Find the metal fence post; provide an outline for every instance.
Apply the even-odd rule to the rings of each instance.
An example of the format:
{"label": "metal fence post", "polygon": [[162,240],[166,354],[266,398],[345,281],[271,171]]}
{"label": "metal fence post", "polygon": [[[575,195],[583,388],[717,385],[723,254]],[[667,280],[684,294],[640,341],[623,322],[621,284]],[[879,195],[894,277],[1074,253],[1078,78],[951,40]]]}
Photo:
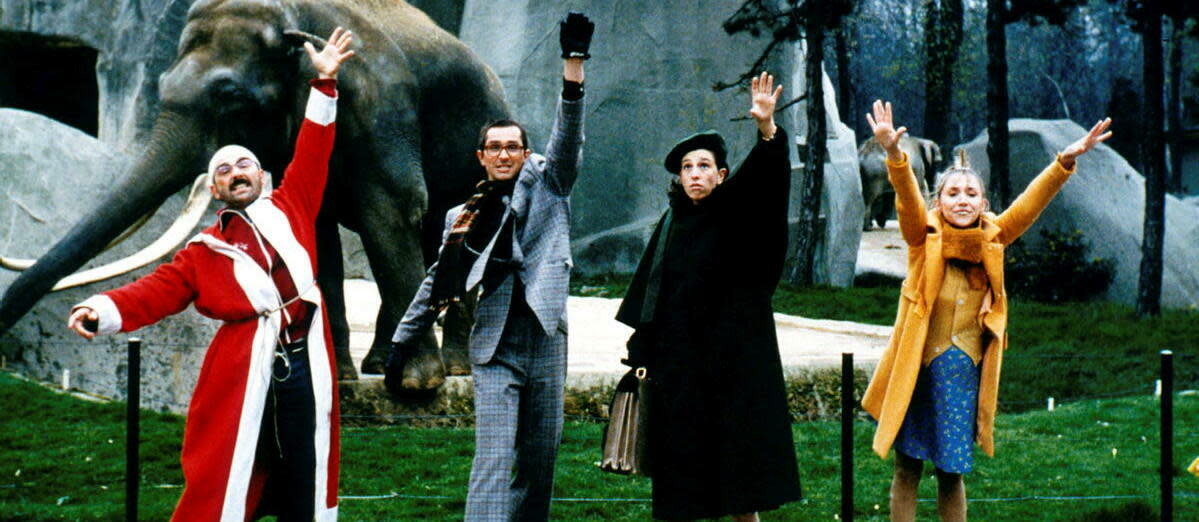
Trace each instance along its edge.
{"label": "metal fence post", "polygon": [[140,475],[139,459],[140,429],[140,350],[142,341],[138,338],[129,338],[128,343],[127,402],[126,451],[126,468],[125,472],[126,492],[126,521],[134,521],[138,520],[138,502]]}
{"label": "metal fence post", "polygon": [[845,521],[852,521],[854,516],[854,494],[853,433],[854,390],[853,353],[842,353],[841,401],[841,503],[840,520]]}
{"label": "metal fence post", "polygon": [[1162,522],[1171,522],[1173,518],[1173,473],[1174,469],[1173,456],[1173,355],[1171,350],[1162,350],[1161,355],[1161,389],[1160,461],[1161,499],[1160,504],[1161,518]]}

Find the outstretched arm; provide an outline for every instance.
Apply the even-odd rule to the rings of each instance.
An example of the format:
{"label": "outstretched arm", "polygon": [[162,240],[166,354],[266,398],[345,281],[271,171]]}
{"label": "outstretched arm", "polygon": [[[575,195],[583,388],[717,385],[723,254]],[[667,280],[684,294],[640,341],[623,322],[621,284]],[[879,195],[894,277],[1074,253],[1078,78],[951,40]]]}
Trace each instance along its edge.
{"label": "outstretched arm", "polygon": [[309,41],[304,43],[305,50],[319,77],[312,81],[304,119],[297,137],[294,155],[284,174],[284,182],[275,198],[293,200],[305,213],[309,219],[314,219],[320,208],[327,179],[329,159],[334,145],[337,94],[336,81],[341,65],[356,53],[348,48],[354,39],[351,32],[338,27],[333,32],[324,48],[319,53]]}
{"label": "outstretched arm", "polygon": [[[437,273],[438,263],[434,262],[427,271],[426,276],[419,287],[404,315],[393,334],[391,342],[402,345],[408,345],[414,342],[426,333],[432,326],[440,312],[433,304],[432,295],[433,282]],[[442,248],[457,217],[461,207],[456,207],[447,212],[443,229]]]}
{"label": "outstretched arm", "polygon": [[892,103],[877,100],[872,105],[872,114],[867,114],[866,118],[877,141],[887,153],[887,164],[889,180],[896,192],[896,209],[903,237],[910,246],[917,246],[923,244],[926,232],[927,218],[924,200],[906,154],[899,148],[899,141],[907,131],[906,127],[894,127]]}
{"label": "outstretched arm", "polygon": [[[776,126],[773,116],[777,102],[783,89],[782,85],[774,86],[774,77],[766,72],[751,78],[750,94],[751,102],[749,114],[755,121],[758,132],[758,139],[748,155],[735,172],[728,176],[721,186],[722,197],[735,200],[745,215],[776,211],[778,206],[787,204],[790,179],[790,166],[788,154],[786,133]],[[775,202],[779,204],[763,204],[767,202]],[[780,194],[778,198],[771,197]]]}
{"label": "outstretched arm", "polygon": [[547,175],[550,186],[557,194],[564,196],[569,194],[577,177],[581,156],[581,148],[584,140],[583,129],[583,103],[584,61],[590,57],[589,50],[594,25],[583,13],[571,12],[560,23],[560,43],[563,61],[563,89],[549,142],[546,147]]}
{"label": "outstretched arm", "polygon": [[72,308],[67,324],[68,329],[87,339],[93,339],[96,335],[132,331],[182,311],[195,299],[193,264],[190,254],[194,251],[189,247],[177,252],[172,261],[157,267],[153,272],[122,287],[90,297]]}
{"label": "outstretched arm", "polygon": [[1010,244],[1026,231],[1035,221],[1068,179],[1074,172],[1077,158],[1091,149],[1096,145],[1110,138],[1112,134],[1108,129],[1111,123],[1110,117],[1096,123],[1087,134],[1064,149],[1058,155],[1055,161],[1043,170],[996,220],[1002,231],[999,240],[1005,244]]}

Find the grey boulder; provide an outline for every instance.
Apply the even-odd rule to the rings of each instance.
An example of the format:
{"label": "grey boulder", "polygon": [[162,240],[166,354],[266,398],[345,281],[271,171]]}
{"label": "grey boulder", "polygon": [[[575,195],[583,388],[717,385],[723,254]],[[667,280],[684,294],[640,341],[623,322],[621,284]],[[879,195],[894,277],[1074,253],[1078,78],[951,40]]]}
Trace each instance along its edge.
{"label": "grey boulder", "polygon": [[[1107,300],[1135,305],[1139,279],[1145,199],[1145,179],[1109,146],[1100,145],[1078,159],[1077,170],[1055,199],[1020,240],[1038,244],[1040,230],[1080,230],[1091,247],[1091,255],[1114,260],[1116,265],[1115,279],[1105,295]],[[1182,308],[1199,306],[1199,206],[1188,204],[1171,195],[1166,195],[1164,262],[1161,302],[1163,307]],[[1069,120],[1012,119],[1009,123],[1011,139],[1010,146],[1011,182],[1016,195],[1055,158],[1056,153],[1086,134],[1086,130]],[[972,165],[989,180],[989,162],[986,155],[986,132],[963,145]]]}
{"label": "grey boulder", "polygon": [[[0,109],[0,189],[5,202],[0,205],[0,254],[17,258],[37,258],[69,230],[79,215],[88,211],[123,171],[128,159],[87,134],[38,114],[11,109]],[[60,382],[64,373],[69,372],[69,386],[91,394],[124,399],[127,381],[126,334],[104,336],[88,342],[65,328],[69,308],[91,295],[126,283],[149,272],[153,265],[116,278],[48,294],[16,325],[0,338],[0,350],[8,364],[41,381]],[[142,406],[184,413],[207,343],[218,325],[189,309],[173,320],[141,329],[135,335],[146,340],[142,355]],[[186,194],[180,193],[167,200],[159,213],[137,232],[93,261],[87,268],[128,256],[154,240],[168,227],[181,209]],[[18,273],[0,269],[0,289],[9,286]],[[200,221],[205,225],[213,221],[209,214]]]}

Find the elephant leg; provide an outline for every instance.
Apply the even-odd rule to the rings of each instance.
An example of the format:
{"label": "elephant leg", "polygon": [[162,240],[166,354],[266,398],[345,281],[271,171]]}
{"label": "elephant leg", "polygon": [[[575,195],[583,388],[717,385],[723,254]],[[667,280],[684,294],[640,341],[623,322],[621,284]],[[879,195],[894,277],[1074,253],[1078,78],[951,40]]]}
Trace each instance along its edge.
{"label": "elephant leg", "polygon": [[318,283],[323,295],[329,323],[337,369],[337,377],[339,381],[356,380],[358,376],[351,357],[349,342],[350,333],[346,313],[344,290],[344,270],[341,243],[336,220],[322,212],[318,217],[317,228]]}
{"label": "elephant leg", "polygon": [[878,202],[881,192],[877,179],[871,179],[864,174],[862,177],[862,190],[865,210],[863,218],[863,230],[867,231],[872,229],[871,223],[875,214],[874,209]]}
{"label": "elephant leg", "polygon": [[874,215],[874,219],[877,225],[881,228],[885,228],[887,220],[895,213],[894,200],[894,193],[886,195],[888,197],[880,197],[876,202]]}
{"label": "elephant leg", "polygon": [[[376,321],[375,334],[370,351],[362,363],[362,373],[384,374],[391,339],[396,327],[425,275],[419,237],[419,220],[404,219],[403,213],[412,209],[403,209],[393,201],[363,201],[364,225],[360,235],[380,292],[382,304]],[[446,372],[432,332],[427,332],[406,357],[401,386],[409,390],[428,390],[438,388],[444,381]]]}
{"label": "elephant leg", "polygon": [[875,197],[871,195],[864,195],[864,206],[867,212],[864,212],[862,230],[864,231],[868,231],[872,229],[872,221],[874,213],[873,210],[873,206],[875,201]]}
{"label": "elephant leg", "polygon": [[472,292],[465,295],[461,301],[453,303],[447,308],[442,333],[442,359],[449,375],[469,375],[471,371],[471,364],[468,353],[469,336],[472,329],[477,302],[477,292]]}

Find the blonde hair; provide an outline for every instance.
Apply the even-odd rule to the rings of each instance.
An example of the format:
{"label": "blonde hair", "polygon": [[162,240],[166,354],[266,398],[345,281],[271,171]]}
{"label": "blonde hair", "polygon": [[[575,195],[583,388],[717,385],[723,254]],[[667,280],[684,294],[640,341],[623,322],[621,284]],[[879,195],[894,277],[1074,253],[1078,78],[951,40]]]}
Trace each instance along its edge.
{"label": "blonde hair", "polygon": [[972,176],[978,181],[982,191],[982,198],[986,201],[987,195],[986,182],[979,173],[971,167],[964,148],[959,148],[954,164],[944,171],[937,175],[933,190],[928,199],[929,210],[935,208],[943,190],[947,179],[952,175],[963,174]]}

